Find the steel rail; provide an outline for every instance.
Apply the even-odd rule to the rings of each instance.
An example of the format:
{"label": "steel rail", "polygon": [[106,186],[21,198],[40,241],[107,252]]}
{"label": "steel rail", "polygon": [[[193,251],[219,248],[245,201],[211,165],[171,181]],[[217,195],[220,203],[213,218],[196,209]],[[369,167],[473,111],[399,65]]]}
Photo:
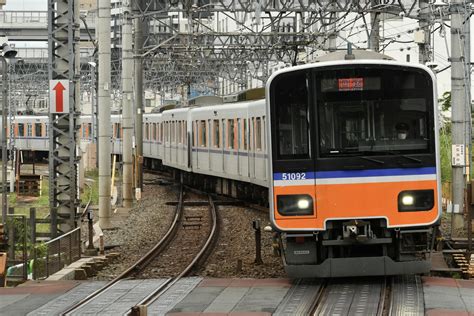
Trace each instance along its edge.
{"label": "steel rail", "polygon": [[87,296],[87,297],[83,299],[69,308],[65,311],[60,314],[62,315],[67,315],[83,306],[99,295],[104,292],[110,288],[116,283],[121,280],[126,278],[132,274],[142,270],[145,267],[163,250],[173,237],[177,231],[178,223],[182,215],[183,207],[183,188],[181,185],[179,196],[179,203],[178,203],[173,221],[164,237],[149,251],[141,258],[126,270],[118,276],[109,282],[103,287]]}
{"label": "steel rail", "polygon": [[209,208],[211,215],[212,223],[212,227],[208,237],[205,243],[199,252],[188,266],[176,277],[170,279],[163,283],[163,285],[155,290],[155,291],[143,299],[143,300],[133,307],[127,315],[132,315],[135,309],[140,310],[140,306],[149,306],[155,301],[164,293],[168,290],[177,282],[184,277],[196,266],[199,261],[203,259],[210,249],[210,247],[217,238],[218,234],[218,225],[217,212],[216,207],[211,195],[208,195],[209,203]]}

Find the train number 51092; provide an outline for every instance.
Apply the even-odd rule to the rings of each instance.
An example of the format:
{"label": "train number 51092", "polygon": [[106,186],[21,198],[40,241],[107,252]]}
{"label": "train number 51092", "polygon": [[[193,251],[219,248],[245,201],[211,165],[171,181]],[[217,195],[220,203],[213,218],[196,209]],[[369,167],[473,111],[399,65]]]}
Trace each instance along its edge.
{"label": "train number 51092", "polygon": [[306,178],[306,173],[302,172],[304,173],[282,173],[282,180],[305,180]]}

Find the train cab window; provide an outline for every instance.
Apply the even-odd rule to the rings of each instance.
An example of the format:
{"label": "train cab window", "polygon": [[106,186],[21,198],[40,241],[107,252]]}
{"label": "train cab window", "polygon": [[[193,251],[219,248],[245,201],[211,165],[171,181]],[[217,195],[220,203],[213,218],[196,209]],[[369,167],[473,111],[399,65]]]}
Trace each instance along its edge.
{"label": "train cab window", "polygon": [[321,157],[329,157],[353,155],[392,155],[402,151],[406,153],[422,153],[428,151],[431,139],[429,131],[431,107],[428,102],[431,95],[430,78],[426,75],[412,71],[398,71],[387,68],[384,72],[361,68],[353,70],[337,70],[329,72],[316,80],[319,134],[320,138],[319,144]]}
{"label": "train cab window", "polygon": [[23,137],[25,136],[24,125],[23,123],[18,123],[17,128],[18,126],[18,135],[19,137]]}
{"label": "train cab window", "polygon": [[234,127],[234,120],[232,119],[230,119],[226,122],[228,122],[228,140],[227,145],[228,143],[228,148],[233,149],[234,147],[234,140],[235,136]]}
{"label": "train cab window", "polygon": [[207,147],[206,130],[206,122],[205,120],[201,120],[200,123],[200,128],[199,132],[200,138],[200,146],[203,147]]}
{"label": "train cab window", "polygon": [[35,123],[34,125],[34,129],[35,137],[40,137],[42,136],[41,127],[42,129],[41,123]]}
{"label": "train cab window", "polygon": [[213,147],[218,148],[220,148],[220,131],[219,120],[213,120]]}
{"label": "train cab window", "polygon": [[[301,159],[310,158],[310,140],[309,135],[310,119],[309,96],[308,92],[309,88],[309,84],[307,72],[300,71],[283,74],[276,80],[272,86],[272,94],[275,96],[272,102],[276,112],[274,125],[276,129],[276,153],[278,159]],[[261,133],[261,131],[256,132]]]}

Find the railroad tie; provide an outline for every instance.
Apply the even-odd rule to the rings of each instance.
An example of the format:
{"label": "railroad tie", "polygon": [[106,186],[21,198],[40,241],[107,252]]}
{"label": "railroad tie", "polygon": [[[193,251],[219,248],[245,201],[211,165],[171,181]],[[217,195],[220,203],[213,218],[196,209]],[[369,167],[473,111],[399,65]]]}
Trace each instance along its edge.
{"label": "railroad tie", "polygon": [[201,229],[202,225],[202,215],[185,215],[185,222],[181,224],[184,229],[192,229],[197,230]]}
{"label": "railroad tie", "polygon": [[471,254],[471,260],[467,260],[464,254],[460,253],[455,253],[451,256],[453,256],[454,261],[459,268],[461,269],[463,274],[469,277],[473,277],[474,264],[473,259],[472,261],[473,257]]}

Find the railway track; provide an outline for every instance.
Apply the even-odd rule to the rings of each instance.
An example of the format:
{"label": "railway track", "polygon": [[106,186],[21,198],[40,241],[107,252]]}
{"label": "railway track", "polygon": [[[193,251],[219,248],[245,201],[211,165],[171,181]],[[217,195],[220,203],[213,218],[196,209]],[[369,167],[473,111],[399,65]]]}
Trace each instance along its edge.
{"label": "railway track", "polygon": [[[146,270],[152,266],[158,257],[161,257],[180,235],[184,235],[192,229],[200,229],[208,225],[208,233],[201,245],[194,239],[194,245],[199,247],[197,253],[192,254],[191,258],[178,274],[169,277],[161,282],[137,304],[128,313],[145,308],[168,290],[168,289],[182,278],[186,276],[205,259],[217,238],[218,228],[218,223],[216,207],[212,198],[209,196],[207,201],[189,202],[184,202],[184,190],[181,186],[178,202],[173,220],[168,230],[162,239],[149,251],[135,263],[117,277],[106,284],[106,285],[72,306],[61,314],[64,315],[71,315],[81,312],[86,312],[83,309],[87,304],[109,290],[120,281],[130,278],[140,278]],[[191,208],[193,207],[202,207],[207,205],[208,214],[200,214]],[[202,220],[209,217],[209,221],[207,224]]]}
{"label": "railway track", "polygon": [[379,316],[424,315],[424,310],[423,291],[420,276],[405,275],[405,276],[340,279],[333,279],[322,282],[309,314],[314,315],[341,315],[349,316],[356,315]]}

